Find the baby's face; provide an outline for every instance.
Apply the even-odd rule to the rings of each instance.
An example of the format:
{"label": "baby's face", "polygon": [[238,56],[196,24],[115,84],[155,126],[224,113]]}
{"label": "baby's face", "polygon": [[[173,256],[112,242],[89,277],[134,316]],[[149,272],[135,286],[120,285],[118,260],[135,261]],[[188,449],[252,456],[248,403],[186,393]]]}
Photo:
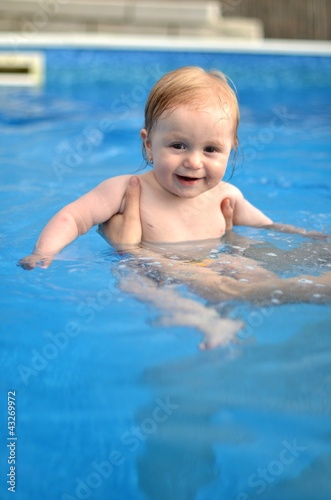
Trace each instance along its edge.
{"label": "baby's face", "polygon": [[228,113],[221,108],[219,103],[212,101],[208,105],[199,107],[182,106],[175,109],[164,112],[159,119],[150,137],[146,137],[146,131],[142,130],[142,137],[145,141],[145,145],[148,156],[153,158],[155,176],[161,186],[166,190],[177,196],[185,198],[193,198],[214,187],[221,181],[224,175],[233,143],[234,131],[233,119],[230,112]]}

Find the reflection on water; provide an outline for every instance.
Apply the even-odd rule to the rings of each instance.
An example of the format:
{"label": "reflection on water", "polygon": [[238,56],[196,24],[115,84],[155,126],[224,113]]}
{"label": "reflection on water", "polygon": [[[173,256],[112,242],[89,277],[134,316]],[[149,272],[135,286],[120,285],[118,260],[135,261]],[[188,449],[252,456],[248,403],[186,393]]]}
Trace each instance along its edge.
{"label": "reflection on water", "polygon": [[[249,258],[252,266],[262,267],[279,275],[288,277],[292,275],[307,274],[319,274],[331,269],[331,248],[329,240],[321,238],[317,239],[306,238],[300,235],[272,232],[257,230],[251,231],[259,234],[255,238],[241,235],[240,229],[235,232],[228,232],[220,239],[190,242],[159,244],[144,243],[142,247],[148,249],[174,260],[178,259],[190,262],[209,261],[208,265],[223,267],[226,274],[230,272],[227,268],[234,261],[241,271],[249,269]],[[239,256],[247,259],[236,258]]]}
{"label": "reflection on water", "polygon": [[[326,470],[331,464],[331,457],[323,443],[330,434],[331,403],[328,392],[331,379],[329,354],[331,347],[328,322],[320,322],[314,332],[309,324],[282,345],[236,347],[227,351],[206,353],[203,358],[197,357],[153,368],[145,372],[142,380],[158,398],[168,399],[177,406],[165,421],[158,424],[146,439],[144,451],[137,460],[139,485],[148,499],[225,499],[252,498],[264,489],[268,499],[289,499],[310,498],[325,499],[330,481]],[[137,423],[152,414],[155,402],[136,413]]]}
{"label": "reflection on water", "polygon": [[[145,445],[136,460],[139,486],[147,499],[194,499],[205,500],[221,498],[239,500],[258,497],[262,492],[271,500],[309,498],[326,499],[330,480],[326,472],[331,463],[328,446],[322,444],[330,434],[331,401],[328,395],[328,388],[331,381],[330,360],[331,338],[329,334],[330,314],[313,325],[304,321],[294,334],[281,343],[277,341],[277,327],[286,330],[283,317],[288,317],[292,327],[296,324],[291,306],[279,306],[270,310],[264,317],[263,336],[274,330],[273,344],[256,345],[252,340],[258,329],[253,329],[253,334],[238,336],[244,342],[228,344],[225,348],[171,363],[156,366],[144,372],[140,382],[149,388],[153,396],[150,403],[137,410],[135,419]],[[286,277],[303,272],[319,275],[330,269],[330,244],[324,240],[307,240],[301,236],[265,234],[261,229],[257,241],[232,232],[220,241],[193,242],[182,245],[144,245],[156,254],[154,264],[157,268],[157,254],[176,262],[183,260],[194,265],[205,262],[217,273],[231,275],[235,269],[239,276],[245,272],[251,279],[262,268]],[[219,315],[246,314],[237,303],[218,304]],[[157,279],[159,287],[166,287],[170,283],[150,272],[148,258],[141,257],[143,263],[139,270],[151,279]],[[150,420],[155,411],[155,402],[161,400],[170,403],[165,418]],[[310,309],[314,312],[314,306],[296,305],[299,314]],[[179,272],[177,283],[185,282]],[[174,278],[170,285],[177,284]]]}

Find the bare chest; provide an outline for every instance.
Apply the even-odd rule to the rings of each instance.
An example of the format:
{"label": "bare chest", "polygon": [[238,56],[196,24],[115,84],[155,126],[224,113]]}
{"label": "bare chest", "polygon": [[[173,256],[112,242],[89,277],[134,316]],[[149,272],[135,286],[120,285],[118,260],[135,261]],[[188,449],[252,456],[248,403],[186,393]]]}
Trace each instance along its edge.
{"label": "bare chest", "polygon": [[225,230],[225,221],[220,209],[219,201],[202,198],[191,200],[186,200],[178,199],[171,203],[161,199],[158,200],[151,197],[145,197],[142,193],[141,202],[141,215],[143,231],[143,240],[153,242],[170,242],[200,240],[217,238],[223,235]]}

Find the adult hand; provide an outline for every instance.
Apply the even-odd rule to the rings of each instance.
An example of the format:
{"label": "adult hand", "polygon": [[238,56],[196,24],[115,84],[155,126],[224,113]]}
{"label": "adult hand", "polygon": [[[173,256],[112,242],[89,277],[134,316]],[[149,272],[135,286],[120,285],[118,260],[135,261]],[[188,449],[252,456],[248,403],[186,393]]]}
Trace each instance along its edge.
{"label": "adult hand", "polygon": [[125,206],[123,214],[116,214],[108,221],[102,225],[100,229],[108,241],[118,250],[129,250],[136,247],[140,244],[142,237],[142,229],[140,217],[140,194],[141,190],[139,178],[135,176],[132,176],[129,181],[125,196]]}

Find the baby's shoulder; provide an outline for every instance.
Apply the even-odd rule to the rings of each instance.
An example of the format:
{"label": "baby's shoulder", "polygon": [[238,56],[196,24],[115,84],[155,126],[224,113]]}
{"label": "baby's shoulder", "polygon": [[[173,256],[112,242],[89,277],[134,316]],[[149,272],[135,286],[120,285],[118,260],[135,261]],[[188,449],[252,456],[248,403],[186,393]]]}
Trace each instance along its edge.
{"label": "baby's shoulder", "polygon": [[106,179],[97,186],[97,190],[100,191],[106,192],[111,191],[119,191],[123,193],[126,190],[129,180],[132,176],[131,174],[126,174],[124,175],[116,176]]}
{"label": "baby's shoulder", "polygon": [[100,185],[106,185],[104,186],[111,185],[127,185],[129,181],[129,180],[132,176],[132,174],[125,174],[123,175],[116,176],[112,177],[108,177],[110,178],[104,180]]}
{"label": "baby's shoulder", "polygon": [[230,183],[221,181],[218,186],[219,186],[219,192],[221,200],[222,201],[223,199],[228,197],[234,199],[242,198],[243,196],[239,188]]}

